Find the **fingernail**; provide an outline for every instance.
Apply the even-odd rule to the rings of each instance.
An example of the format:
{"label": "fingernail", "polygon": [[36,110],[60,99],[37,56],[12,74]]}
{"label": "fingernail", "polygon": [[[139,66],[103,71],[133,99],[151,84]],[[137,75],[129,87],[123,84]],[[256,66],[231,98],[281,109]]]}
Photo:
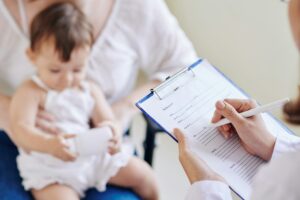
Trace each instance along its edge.
{"label": "fingernail", "polygon": [[224,131],[226,131],[226,133],[229,129],[229,127],[228,126],[224,126]]}
{"label": "fingernail", "polygon": [[222,110],[223,109],[225,108],[225,103],[222,101],[218,101],[216,105],[217,108]]}

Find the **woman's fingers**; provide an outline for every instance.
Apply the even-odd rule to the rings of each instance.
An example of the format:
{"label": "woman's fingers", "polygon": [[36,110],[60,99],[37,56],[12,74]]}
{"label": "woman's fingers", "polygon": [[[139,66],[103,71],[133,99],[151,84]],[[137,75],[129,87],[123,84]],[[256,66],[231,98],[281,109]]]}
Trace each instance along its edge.
{"label": "woman's fingers", "polygon": [[59,129],[56,127],[51,123],[42,119],[38,118],[36,120],[36,127],[37,127],[44,131],[45,132],[52,134],[59,134]]}
{"label": "woman's fingers", "polygon": [[242,117],[238,114],[241,112],[243,112],[251,109],[256,107],[257,105],[257,103],[253,100],[243,99],[245,100],[237,99],[226,99],[223,101],[217,101],[215,107],[216,107],[216,111],[215,111],[212,119],[212,123],[215,123],[225,117],[232,121],[242,121]]}
{"label": "woman's fingers", "polygon": [[228,125],[225,125],[218,127],[219,132],[223,135],[225,139],[228,139],[232,137],[235,131],[234,127],[230,124],[226,124]]}
{"label": "woman's fingers", "polygon": [[242,116],[238,112],[232,105],[226,102],[222,101],[218,101],[216,105],[217,110],[216,111],[221,115],[228,119],[236,128],[239,126],[243,125],[246,121],[246,119]]}
{"label": "woman's fingers", "polygon": [[[218,127],[219,132],[224,136],[224,138],[228,139],[232,135],[231,133],[232,129],[232,125],[231,124],[228,124]],[[213,123],[215,123],[222,119],[224,117],[217,111],[215,111],[213,117],[211,121]]]}
{"label": "woman's fingers", "polygon": [[39,110],[38,114],[37,112],[37,117],[44,120],[51,122],[54,122],[55,121],[55,117],[51,114],[43,110]]}
{"label": "woman's fingers", "polygon": [[179,147],[179,151],[182,152],[186,151],[187,149],[186,138],[184,134],[179,129],[175,128],[174,130],[174,134],[178,142]]}
{"label": "woman's fingers", "polygon": [[59,129],[55,127],[54,123],[55,121],[55,117],[51,114],[47,112],[44,110],[39,110],[37,114],[36,122],[36,126],[45,132],[52,134],[59,134]]}
{"label": "woman's fingers", "polygon": [[202,159],[197,156],[191,151],[189,149],[187,141],[187,137],[185,137],[184,133],[178,129],[174,129],[174,134],[178,141],[179,151],[179,159],[188,178],[191,184],[198,181],[207,180],[215,180],[225,182],[225,180],[217,174],[211,169],[208,166]]}
{"label": "woman's fingers", "polygon": [[76,137],[76,134],[64,134],[63,137],[65,139],[70,139]]}
{"label": "woman's fingers", "polygon": [[231,125],[227,124],[222,126],[221,127],[224,132],[228,132],[230,130],[230,126]]}
{"label": "woman's fingers", "polygon": [[223,117],[219,112],[218,113],[216,109],[215,111],[212,118],[211,122],[214,123],[215,123],[222,119]]}
{"label": "woman's fingers", "polygon": [[239,112],[243,112],[251,109],[257,107],[257,102],[255,100],[251,99],[226,99],[223,101],[229,104]]}

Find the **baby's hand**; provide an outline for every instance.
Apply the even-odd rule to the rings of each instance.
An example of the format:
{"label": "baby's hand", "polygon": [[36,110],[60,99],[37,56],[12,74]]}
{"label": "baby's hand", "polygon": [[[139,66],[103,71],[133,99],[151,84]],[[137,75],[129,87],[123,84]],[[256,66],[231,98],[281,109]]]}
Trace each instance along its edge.
{"label": "baby's hand", "polygon": [[69,146],[67,145],[65,140],[71,138],[72,138],[76,135],[70,135],[64,134],[66,135],[60,135],[54,136],[49,139],[49,153],[54,156],[64,161],[73,161],[76,159],[76,155],[70,151]]}
{"label": "baby's hand", "polygon": [[118,133],[117,135],[113,135],[113,137],[109,142],[108,148],[108,152],[112,155],[116,154],[116,153],[120,152],[121,148],[121,137]]}
{"label": "baby's hand", "polygon": [[112,139],[110,139],[108,147],[108,152],[112,155],[117,153],[120,152],[122,140],[122,137],[120,129],[117,125],[117,124],[112,121],[105,121],[98,125],[98,127],[102,127],[107,126],[111,128],[113,136]]}

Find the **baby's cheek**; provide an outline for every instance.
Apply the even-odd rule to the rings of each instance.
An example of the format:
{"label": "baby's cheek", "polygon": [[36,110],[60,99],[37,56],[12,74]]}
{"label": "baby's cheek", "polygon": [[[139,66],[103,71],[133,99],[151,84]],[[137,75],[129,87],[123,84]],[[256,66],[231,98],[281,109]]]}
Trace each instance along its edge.
{"label": "baby's cheek", "polygon": [[47,86],[54,89],[58,89],[60,84],[61,84],[61,83],[60,79],[55,77],[56,76],[48,76],[44,78],[47,80],[43,80],[46,84]]}
{"label": "baby's cheek", "polygon": [[83,72],[81,73],[77,75],[76,75],[74,80],[78,83],[79,83],[84,80],[86,79],[86,73]]}
{"label": "baby's cheek", "polygon": [[75,80],[74,78],[73,86],[80,86],[82,81],[85,79],[81,78],[76,78]]}

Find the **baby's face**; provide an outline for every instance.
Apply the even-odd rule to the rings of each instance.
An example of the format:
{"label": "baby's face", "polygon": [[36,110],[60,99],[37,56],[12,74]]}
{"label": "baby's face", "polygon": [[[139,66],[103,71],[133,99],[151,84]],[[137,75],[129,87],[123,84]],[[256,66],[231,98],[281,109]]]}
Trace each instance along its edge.
{"label": "baby's face", "polygon": [[27,52],[29,58],[37,68],[37,72],[41,80],[50,88],[54,90],[61,91],[67,88],[75,88],[80,86],[81,81],[85,79],[86,76],[87,62],[90,51],[90,47],[88,46],[75,49],[71,54],[71,58],[68,62],[64,62],[60,59],[58,54],[55,50],[53,42],[49,42],[45,41],[38,50],[34,52],[29,49]]}

